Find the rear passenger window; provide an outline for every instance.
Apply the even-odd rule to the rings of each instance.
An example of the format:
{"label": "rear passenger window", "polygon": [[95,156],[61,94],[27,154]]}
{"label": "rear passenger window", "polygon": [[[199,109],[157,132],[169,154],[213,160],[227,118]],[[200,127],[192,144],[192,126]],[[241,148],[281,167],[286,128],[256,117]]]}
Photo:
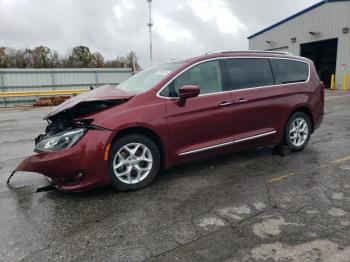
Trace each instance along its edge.
{"label": "rear passenger window", "polygon": [[273,85],[274,81],[270,65],[268,59],[246,58],[236,58],[232,59],[223,59],[223,66],[225,73],[225,81],[224,90],[233,90],[256,87]]}
{"label": "rear passenger window", "polygon": [[275,76],[276,84],[283,84],[292,83],[303,82],[307,81],[309,74],[309,68],[308,64],[304,62],[291,60],[281,59],[270,59],[271,62]]}

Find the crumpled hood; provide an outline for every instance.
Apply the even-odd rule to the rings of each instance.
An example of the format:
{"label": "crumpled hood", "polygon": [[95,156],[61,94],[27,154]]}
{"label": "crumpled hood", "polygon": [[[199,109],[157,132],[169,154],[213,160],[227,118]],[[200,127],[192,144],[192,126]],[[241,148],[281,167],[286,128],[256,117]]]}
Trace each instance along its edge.
{"label": "crumpled hood", "polygon": [[130,99],[133,95],[124,91],[120,90],[113,85],[106,85],[79,95],[70,99],[59,105],[50,110],[48,114],[44,117],[47,119],[56,115],[64,111],[66,111],[76,106],[81,103],[85,102],[108,101],[121,100]]}

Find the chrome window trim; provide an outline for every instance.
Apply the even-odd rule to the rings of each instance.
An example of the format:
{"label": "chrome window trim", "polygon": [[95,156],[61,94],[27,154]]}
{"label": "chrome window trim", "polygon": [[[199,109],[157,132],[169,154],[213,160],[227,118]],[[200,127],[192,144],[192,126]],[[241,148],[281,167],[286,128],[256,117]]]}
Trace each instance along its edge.
{"label": "chrome window trim", "polygon": [[277,131],[269,131],[271,132],[264,133],[257,135],[251,136],[246,138],[235,140],[228,142],[211,146],[193,150],[185,152],[179,154],[179,156],[185,156],[191,154],[205,151],[213,149],[220,148],[226,146],[240,143],[251,140],[266,136],[271,135],[277,133]]}
{"label": "chrome window trim", "polygon": [[173,77],[173,78],[163,85],[156,94],[157,97],[165,99],[172,100],[177,99],[177,97],[171,97],[161,96],[160,93],[176,78],[180,75],[193,67],[202,63],[203,63],[216,60],[231,59],[235,59],[235,58],[239,59],[243,58],[258,59],[273,59],[288,60],[302,62],[308,65],[308,77],[306,81],[302,82],[291,83],[283,84],[279,84],[264,86],[260,86],[256,87],[225,91],[206,94],[199,95],[198,97],[205,96],[228,93],[233,93],[241,91],[250,90],[260,89],[265,88],[270,88],[278,86],[292,85],[308,83],[310,81],[311,73],[311,68],[310,63],[300,59],[296,58],[277,57],[251,56],[235,56],[231,57],[218,57],[200,61],[184,69]]}
{"label": "chrome window trim", "polygon": [[290,55],[294,56],[293,54],[289,52],[277,51],[265,50],[267,51],[261,50],[225,50],[216,50],[212,51],[205,53],[205,55],[225,53],[245,53],[260,54],[258,53],[267,54],[273,54],[286,55]]}

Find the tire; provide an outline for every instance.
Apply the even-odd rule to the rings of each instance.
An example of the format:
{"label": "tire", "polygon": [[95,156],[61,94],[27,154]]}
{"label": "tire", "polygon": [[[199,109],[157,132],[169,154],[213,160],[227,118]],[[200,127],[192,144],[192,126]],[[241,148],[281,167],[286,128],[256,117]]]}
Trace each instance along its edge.
{"label": "tire", "polygon": [[131,191],[140,189],[146,186],[152,182],[156,176],[160,168],[160,153],[155,143],[146,136],[137,134],[131,134],[122,137],[116,140],[111,147],[108,164],[109,164],[109,173],[111,177],[113,187],[121,191]]}
{"label": "tire", "polygon": [[[307,145],[310,139],[311,135],[312,128],[310,119],[309,118],[306,113],[301,112],[297,112],[292,115],[289,118],[285,128],[284,137],[284,141],[286,145],[290,148],[291,152],[298,152],[304,150],[304,149]],[[294,132],[292,131],[295,130]]]}

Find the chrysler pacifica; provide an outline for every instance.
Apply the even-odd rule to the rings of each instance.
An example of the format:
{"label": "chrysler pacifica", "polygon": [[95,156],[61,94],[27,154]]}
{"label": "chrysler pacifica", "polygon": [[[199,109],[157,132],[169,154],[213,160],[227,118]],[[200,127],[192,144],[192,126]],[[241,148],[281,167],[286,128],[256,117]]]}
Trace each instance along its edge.
{"label": "chrysler pacifica", "polygon": [[35,138],[35,154],[22,161],[15,171],[26,171],[40,173],[51,179],[60,190],[82,191],[111,184],[119,190],[133,190],[141,188],[149,184],[161,170],[182,162],[264,145],[287,145],[292,152],[302,151],[308,143],[311,135],[321,124],[324,112],[324,86],[318,78],[313,61],[285,53],[254,51],[243,52],[217,52],[185,60],[172,61],[142,71],[118,85],[107,85],[75,97],[52,109],[45,118],[49,123],[44,133]]}

